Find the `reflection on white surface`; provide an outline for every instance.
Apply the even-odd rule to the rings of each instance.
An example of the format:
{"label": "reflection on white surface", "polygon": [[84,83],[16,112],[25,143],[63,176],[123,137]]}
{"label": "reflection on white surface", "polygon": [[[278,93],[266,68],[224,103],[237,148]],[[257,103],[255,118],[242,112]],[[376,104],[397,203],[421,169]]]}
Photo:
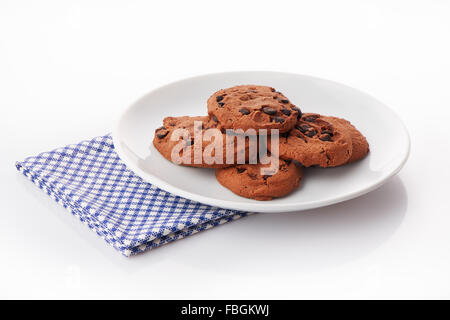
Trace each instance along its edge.
{"label": "reflection on white surface", "polygon": [[[396,177],[378,189],[358,198],[330,206],[301,212],[281,213],[262,213],[245,218],[211,232],[216,232],[222,229],[222,236],[227,240],[213,245],[218,252],[228,252],[222,256],[217,256],[206,264],[202,255],[212,248],[209,243],[198,240],[190,240],[195,244],[196,250],[178,251],[178,257],[184,264],[197,269],[225,274],[234,274],[238,268],[242,275],[263,275],[269,268],[276,272],[314,272],[335,267],[365,256],[387,241],[401,224],[407,209],[408,198],[406,190],[400,178]],[[152,263],[170,256],[172,249],[162,247],[147,255],[143,254],[136,256],[136,260],[144,260]],[[265,267],[260,270],[254,268],[254,260]],[[189,239],[182,246],[190,247]],[[233,259],[229,258],[229,252],[233,252]],[[174,243],[166,247],[178,246]]]}

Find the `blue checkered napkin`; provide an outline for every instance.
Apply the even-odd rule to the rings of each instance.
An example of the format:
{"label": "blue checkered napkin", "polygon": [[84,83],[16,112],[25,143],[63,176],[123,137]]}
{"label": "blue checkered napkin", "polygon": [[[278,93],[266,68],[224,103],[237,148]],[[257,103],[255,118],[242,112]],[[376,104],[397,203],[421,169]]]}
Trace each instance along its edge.
{"label": "blue checkered napkin", "polygon": [[34,156],[16,163],[16,168],[54,199],[75,215],[105,240],[127,257],[233,220],[246,216],[248,213],[216,208],[175,196],[145,182],[126,167],[115,152],[111,137],[107,135]]}

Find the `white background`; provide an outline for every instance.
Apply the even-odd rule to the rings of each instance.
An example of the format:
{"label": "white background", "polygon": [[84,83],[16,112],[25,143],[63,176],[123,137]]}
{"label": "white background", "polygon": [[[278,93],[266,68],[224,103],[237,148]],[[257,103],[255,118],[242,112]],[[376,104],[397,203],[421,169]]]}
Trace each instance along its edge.
{"label": "white background", "polygon": [[[0,1],[0,130],[2,142],[0,164],[0,298],[450,298],[450,215],[449,192],[450,40],[450,1],[158,1]],[[27,156],[110,132],[119,112],[149,90],[172,81],[199,74],[234,70],[275,70],[312,75],[338,81],[365,91],[391,106],[403,119],[411,134],[412,146],[410,159],[400,174],[378,190],[357,199],[333,206],[300,213],[260,214],[219,227],[132,258],[123,257],[16,171],[13,163]]]}

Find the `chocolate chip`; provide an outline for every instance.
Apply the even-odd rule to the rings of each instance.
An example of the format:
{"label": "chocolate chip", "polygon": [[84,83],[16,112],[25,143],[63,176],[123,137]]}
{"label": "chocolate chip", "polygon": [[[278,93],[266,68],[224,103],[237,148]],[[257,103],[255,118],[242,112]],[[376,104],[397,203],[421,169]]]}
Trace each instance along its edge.
{"label": "chocolate chip", "polygon": [[332,130],[328,129],[323,129],[322,128],[321,133],[331,135],[329,136],[333,136],[333,134]]}
{"label": "chocolate chip", "polygon": [[250,110],[246,109],[247,108],[243,108],[238,111],[244,115],[246,115],[250,114]]}
{"label": "chocolate chip", "polygon": [[285,99],[280,100],[280,102],[284,104],[290,103],[289,102],[289,100]]}
{"label": "chocolate chip", "polygon": [[277,110],[270,107],[264,107],[263,106],[262,111],[265,113],[269,115],[275,115],[277,112]]}
{"label": "chocolate chip", "polygon": [[244,172],[245,171],[247,170],[244,168],[237,168],[237,172],[240,174]]}
{"label": "chocolate chip", "polygon": [[222,102],[220,102],[218,103],[219,107],[223,107],[224,105],[224,103]]}
{"label": "chocolate chip", "polygon": [[166,128],[165,126],[162,126],[160,127],[155,130],[156,136],[160,139],[164,138],[169,132]]}
{"label": "chocolate chip", "polygon": [[283,118],[279,117],[273,117],[271,120],[277,123],[284,123],[285,120]]}
{"label": "chocolate chip", "polygon": [[306,138],[301,134],[299,132],[296,136],[302,140],[307,143],[307,142]]}
{"label": "chocolate chip", "polygon": [[270,177],[272,176],[268,175],[263,175],[263,179],[266,180]]}
{"label": "chocolate chip", "polygon": [[308,116],[302,119],[305,121],[310,122],[316,122],[314,121],[318,118],[315,116]]}
{"label": "chocolate chip", "polygon": [[298,112],[297,117],[297,119],[300,119],[302,115],[302,113],[300,109],[298,107],[294,106],[293,105],[292,110],[293,110]]}
{"label": "chocolate chip", "polygon": [[281,111],[284,115],[289,116],[291,115],[291,111],[287,109],[281,109]]}
{"label": "chocolate chip", "polygon": [[257,179],[257,175],[253,173],[248,173],[248,175],[252,180],[256,180]]}
{"label": "chocolate chip", "polygon": [[297,138],[299,138],[306,142],[307,144],[308,142],[304,136],[299,133],[297,134]]}
{"label": "chocolate chip", "polygon": [[310,129],[311,127],[309,125],[305,124],[301,124],[301,125],[294,127],[298,130],[303,133],[304,133]]}
{"label": "chocolate chip", "polygon": [[160,139],[164,138],[165,137],[166,137],[169,132],[170,131],[168,131],[164,129],[165,130],[161,130],[156,133],[156,136]]}
{"label": "chocolate chip", "polygon": [[302,167],[302,164],[298,161],[294,159],[292,161],[294,164],[295,165],[298,167]]}
{"label": "chocolate chip", "polygon": [[320,136],[319,139],[323,141],[331,141],[331,136],[328,134],[324,134]]}
{"label": "chocolate chip", "polygon": [[309,137],[312,137],[316,135],[317,133],[318,132],[314,129],[309,130],[307,133],[306,131],[306,135]]}
{"label": "chocolate chip", "polygon": [[191,138],[190,140],[187,140],[185,146],[188,147],[194,144],[194,139]]}
{"label": "chocolate chip", "polygon": [[218,122],[219,122],[216,116],[214,115],[213,114],[212,119],[213,121]]}
{"label": "chocolate chip", "polygon": [[217,97],[216,95],[216,101],[219,102],[223,100],[223,96],[218,95]]}

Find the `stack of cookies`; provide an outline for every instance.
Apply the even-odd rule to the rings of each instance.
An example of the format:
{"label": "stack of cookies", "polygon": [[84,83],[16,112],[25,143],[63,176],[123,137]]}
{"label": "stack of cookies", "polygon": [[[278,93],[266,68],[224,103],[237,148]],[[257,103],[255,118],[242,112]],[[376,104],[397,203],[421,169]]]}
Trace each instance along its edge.
{"label": "stack of cookies", "polygon": [[[225,187],[240,196],[257,200],[269,200],[285,196],[298,187],[302,176],[302,169],[310,166],[333,167],[357,161],[365,157],[369,151],[369,146],[365,137],[348,121],[340,118],[312,113],[303,113],[285,96],[271,87],[252,85],[242,85],[216,91],[207,101],[208,115],[195,117],[184,116],[180,117],[168,117],[163,120],[163,126],[155,130],[154,146],[166,159],[181,165],[209,168],[214,168],[217,180]],[[263,151],[272,157],[276,154],[278,167],[269,174],[262,169],[269,167],[267,162],[260,161],[260,157],[252,157],[249,149],[248,132],[258,135],[262,132],[268,135],[276,131],[279,137],[276,151],[271,138],[267,138],[266,150],[262,150],[259,143],[258,156]],[[206,159],[194,159],[197,155],[210,152],[214,139],[221,139],[222,154],[213,161]],[[218,129],[214,138],[196,142],[194,137],[201,136],[209,129]],[[246,139],[242,146],[229,139],[232,134],[237,137],[244,131]],[[187,134],[180,136],[178,129],[183,129]],[[178,160],[174,160],[174,149],[176,155]],[[214,156],[214,150],[210,153]],[[239,156],[245,153],[245,157]]]}

